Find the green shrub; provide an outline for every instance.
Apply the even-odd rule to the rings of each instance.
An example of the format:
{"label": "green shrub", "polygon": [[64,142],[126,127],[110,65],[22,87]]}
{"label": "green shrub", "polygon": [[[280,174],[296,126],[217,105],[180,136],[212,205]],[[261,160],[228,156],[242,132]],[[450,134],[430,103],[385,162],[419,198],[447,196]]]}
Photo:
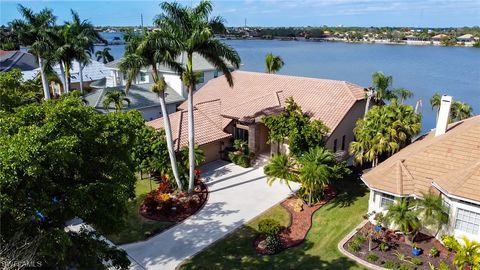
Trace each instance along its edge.
{"label": "green shrub", "polygon": [[443,235],[441,238],[442,241],[445,247],[450,250],[455,250],[458,248],[459,244],[457,240],[456,240],[454,236],[450,235]]}
{"label": "green shrub", "polygon": [[401,264],[398,269],[401,270],[415,270],[418,268],[414,267],[413,267],[409,265],[405,264]]}
{"label": "green shrub", "polygon": [[349,251],[353,252],[357,252],[360,251],[361,247],[360,244],[355,241],[351,241],[348,245],[348,247]]}
{"label": "green shrub", "polygon": [[369,253],[366,257],[367,261],[371,262],[375,262],[378,261],[379,257],[375,254],[373,253]]}
{"label": "green shrub", "polygon": [[451,270],[451,269],[446,263],[442,261],[439,265],[438,270]]}
{"label": "green shrub", "polygon": [[382,265],[384,268],[391,269],[395,269],[399,267],[400,266],[396,263],[389,261],[385,261],[387,262],[383,262]]}
{"label": "green shrub", "polygon": [[280,230],[280,226],[279,222],[273,219],[268,218],[268,219],[261,220],[258,225],[258,229],[260,233],[268,235],[276,235],[278,234]]}
{"label": "green shrub", "polygon": [[243,167],[246,168],[250,167],[251,163],[251,160],[249,156],[244,154],[239,155],[234,152],[230,152],[228,155],[229,159],[235,164]]}
{"label": "green shrub", "polygon": [[440,253],[438,249],[436,247],[432,247],[429,253],[429,254],[431,257],[435,257],[439,256],[439,252]]}
{"label": "green shrub", "polygon": [[385,252],[389,250],[389,245],[387,243],[383,242],[379,245],[380,250],[383,252]]}
{"label": "green shrub", "polygon": [[418,258],[413,258],[409,261],[411,261],[412,264],[413,262],[413,264],[418,266],[423,264],[422,260]]}
{"label": "green shrub", "polygon": [[268,235],[266,239],[266,249],[272,253],[276,253],[282,250],[283,249],[283,245],[278,236],[276,235]]}
{"label": "green shrub", "polygon": [[357,236],[352,240],[360,244],[366,241],[366,237],[363,235],[359,235]]}

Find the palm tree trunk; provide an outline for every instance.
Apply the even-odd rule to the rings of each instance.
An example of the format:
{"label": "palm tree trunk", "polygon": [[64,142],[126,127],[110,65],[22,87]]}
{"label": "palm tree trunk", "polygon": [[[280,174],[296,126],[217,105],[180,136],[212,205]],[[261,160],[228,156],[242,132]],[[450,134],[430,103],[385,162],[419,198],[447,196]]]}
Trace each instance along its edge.
{"label": "palm tree trunk", "polygon": [[40,66],[40,72],[42,84],[43,89],[44,93],[44,99],[46,100],[50,99],[50,95],[48,83],[45,73],[45,70],[43,60],[40,56],[39,54],[38,57],[38,62]]}
{"label": "palm tree trunk", "polygon": [[371,99],[371,95],[369,94],[367,94],[367,96],[364,115],[365,117],[369,109]]}
{"label": "palm tree trunk", "polygon": [[172,171],[179,190],[183,190],[183,187],[178,174],[178,170],[177,163],[175,155],[175,152],[173,148],[173,144],[171,127],[169,117],[166,108],[164,93],[159,94],[159,99],[161,107],[162,114],[164,122],[165,135],[166,137],[167,147],[171,163]]}
{"label": "palm tree trunk", "polygon": [[[190,80],[190,84],[188,87],[188,98],[187,102],[188,108],[188,134],[189,156],[189,184],[188,191],[190,194],[193,190],[194,184],[195,156],[194,145],[194,131],[193,96],[193,91],[195,82]],[[193,75],[192,57],[192,53],[188,54],[187,72]]]}
{"label": "palm tree trunk", "polygon": [[63,88],[63,93],[65,93],[66,89],[66,79],[64,66],[62,61],[60,61],[59,64],[61,74],[60,78],[61,77],[62,84]]}
{"label": "palm tree trunk", "polygon": [[80,61],[78,62],[79,68],[79,76],[80,78],[79,83],[80,91],[83,95],[84,94],[83,85],[83,67]]}
{"label": "palm tree trunk", "polygon": [[68,93],[70,90],[70,66],[67,62],[63,63],[65,64],[65,79],[66,85],[64,86],[66,86],[64,90],[65,90],[65,93]]}

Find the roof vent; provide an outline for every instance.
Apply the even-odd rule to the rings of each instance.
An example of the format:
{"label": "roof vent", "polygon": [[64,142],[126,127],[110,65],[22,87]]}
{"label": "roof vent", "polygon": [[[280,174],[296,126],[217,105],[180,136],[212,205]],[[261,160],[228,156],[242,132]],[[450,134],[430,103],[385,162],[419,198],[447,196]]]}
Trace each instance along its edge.
{"label": "roof vent", "polygon": [[438,118],[436,125],[435,137],[436,136],[443,135],[446,131],[448,123],[452,101],[452,97],[451,96],[443,95],[441,98],[441,103]]}

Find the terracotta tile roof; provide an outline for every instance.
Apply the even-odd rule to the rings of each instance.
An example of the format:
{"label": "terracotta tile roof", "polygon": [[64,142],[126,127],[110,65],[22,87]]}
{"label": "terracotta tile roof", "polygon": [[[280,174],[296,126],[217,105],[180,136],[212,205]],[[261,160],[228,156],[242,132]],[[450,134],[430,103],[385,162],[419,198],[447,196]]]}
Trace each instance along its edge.
{"label": "terracotta tile roof", "polygon": [[[341,81],[260,73],[240,71],[233,72],[234,86],[230,88],[224,77],[211,80],[194,94],[194,104],[217,99],[221,100],[221,116],[247,121],[265,112],[266,109],[273,109],[278,111],[279,107],[283,106],[286,98],[292,96],[305,112],[310,112],[315,119],[320,119],[333,131],[351,108],[356,102],[365,98],[364,88],[348,82]],[[183,103],[179,108],[186,109],[187,105]]]}
{"label": "terracotta tile roof", "polygon": [[445,134],[435,137],[433,131],[416,141],[388,159],[375,168],[366,173],[362,177],[369,187],[387,192],[405,196],[416,195],[421,197],[421,192],[427,192],[434,182],[449,194],[480,202],[480,116],[476,116],[463,121],[451,124]]}
{"label": "terracotta tile roof", "polygon": [[[205,103],[197,104],[194,110],[195,136],[195,143],[201,145],[227,138],[233,136],[223,131],[224,125],[229,125],[224,123],[222,118],[219,113],[221,106],[220,100],[214,100]],[[186,110],[181,110],[169,115],[171,123],[172,135],[174,142],[174,147],[177,152],[182,147],[188,145],[188,114]],[[147,122],[147,125],[151,126],[156,129],[160,129],[164,127],[163,117]]]}

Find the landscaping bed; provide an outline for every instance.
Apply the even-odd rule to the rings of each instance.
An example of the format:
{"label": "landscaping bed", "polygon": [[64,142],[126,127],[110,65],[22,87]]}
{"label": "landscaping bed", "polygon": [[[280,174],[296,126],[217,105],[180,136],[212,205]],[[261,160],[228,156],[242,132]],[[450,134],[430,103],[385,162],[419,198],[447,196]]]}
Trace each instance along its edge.
{"label": "landscaping bed", "polygon": [[[385,268],[406,270],[415,269],[431,269],[430,264],[436,267],[444,264],[441,269],[456,269],[452,263],[454,257],[454,253],[445,248],[438,240],[431,236],[423,234],[419,234],[416,238],[415,246],[422,250],[421,254],[417,256],[413,256],[412,251],[412,245],[407,244],[403,235],[395,233],[394,231],[383,228],[378,232],[375,232],[374,225],[368,222],[365,226],[358,230],[356,234],[349,240],[345,243],[344,248],[354,255],[373,264],[381,266]],[[369,234],[372,238],[371,245],[369,242]],[[369,252],[369,244],[371,248]]]}
{"label": "landscaping bed", "polygon": [[312,218],[313,214],[330,200],[335,197],[336,193],[333,188],[329,187],[325,192],[325,198],[319,202],[309,207],[307,205],[303,205],[303,201],[294,196],[284,200],[281,204],[282,207],[287,210],[290,216],[290,223],[286,228],[282,228],[278,234],[279,241],[281,242],[281,248],[277,252],[273,252],[267,248],[266,244],[267,236],[264,234],[259,234],[255,240],[254,243],[255,250],[260,254],[265,255],[271,255],[286,249],[294,247],[302,243],[307,235],[312,225]]}
{"label": "landscaping bed", "polygon": [[200,180],[196,180],[194,191],[190,194],[175,190],[169,185],[168,181],[162,181],[157,189],[147,194],[139,210],[142,216],[148,219],[164,222],[173,222],[177,223],[182,221],[194,214],[203,207],[208,198],[208,190],[206,185]]}

